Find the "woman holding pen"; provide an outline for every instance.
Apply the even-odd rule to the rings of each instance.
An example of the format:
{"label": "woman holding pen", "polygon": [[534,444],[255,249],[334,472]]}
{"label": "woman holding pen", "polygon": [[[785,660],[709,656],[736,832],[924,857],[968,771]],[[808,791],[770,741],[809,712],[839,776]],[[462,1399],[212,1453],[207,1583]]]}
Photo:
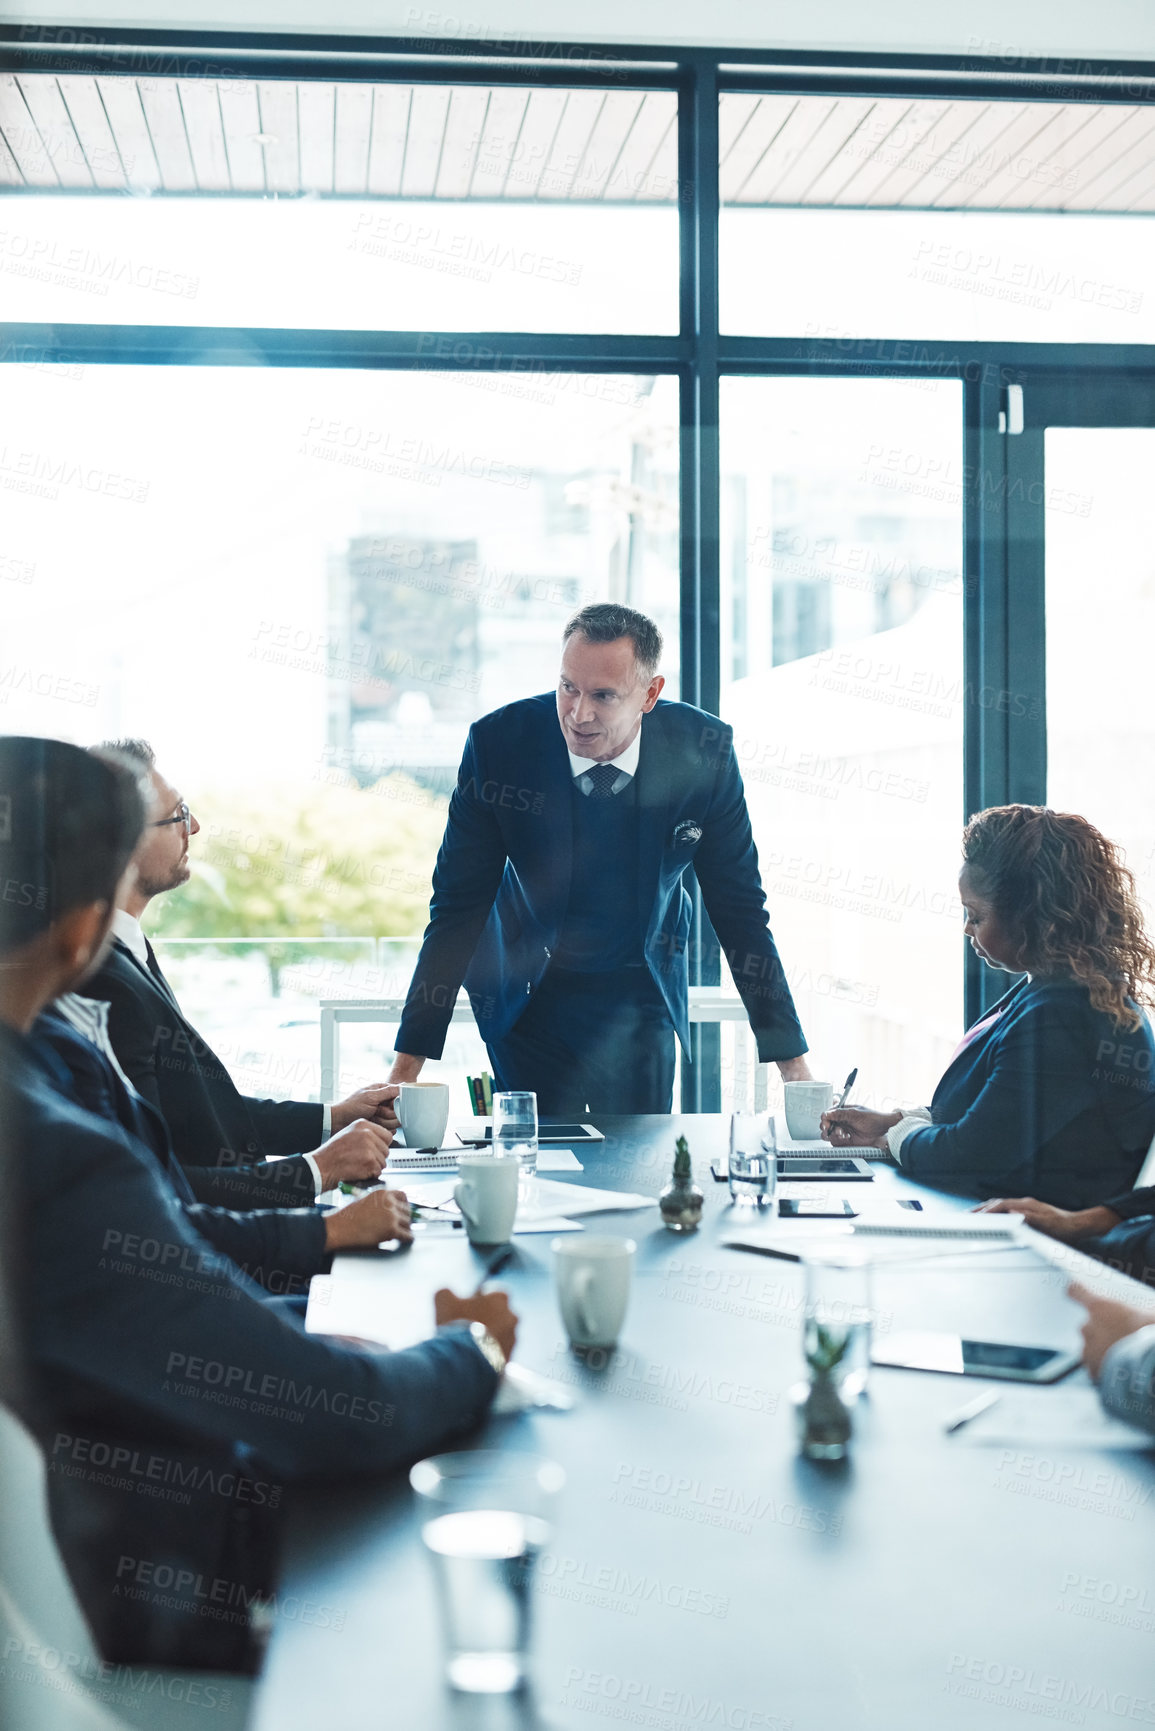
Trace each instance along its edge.
{"label": "woman holding pen", "polygon": [[822,1133],[835,1147],[884,1147],[912,1179],[979,1197],[1026,1195],[1062,1208],[1081,1209],[1132,1186],[1155,1129],[1155,1041],[1139,1004],[1150,1001],[1155,984],[1155,951],[1144,929],[1133,880],[1114,845],[1083,818],[1033,805],[990,808],[971,819],[964,832],[959,888],[969,941],[987,966],[1021,977],[967,1032],[936,1088],[929,1108],[885,1114],[854,1107],[835,1108],[823,1117]]}

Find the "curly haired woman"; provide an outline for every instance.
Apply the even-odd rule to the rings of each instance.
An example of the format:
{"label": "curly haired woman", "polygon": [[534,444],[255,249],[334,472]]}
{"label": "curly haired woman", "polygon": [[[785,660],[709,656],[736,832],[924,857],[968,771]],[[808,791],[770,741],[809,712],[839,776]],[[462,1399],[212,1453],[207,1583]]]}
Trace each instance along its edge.
{"label": "curly haired woman", "polygon": [[936,1089],[929,1110],[883,1113],[848,1107],[825,1114],[822,1133],[833,1145],[886,1147],[905,1173],[923,1182],[980,1197],[1027,1195],[1065,1209],[1081,1209],[1133,1184],[1155,1129],[1155,1040],[1138,1003],[1150,1001],[1155,983],[1155,951],[1144,931],[1133,880],[1114,845],[1083,818],[1042,807],[1014,805],[981,811],[965,827],[959,888],[972,948],[989,966],[1023,977],[967,1031]]}

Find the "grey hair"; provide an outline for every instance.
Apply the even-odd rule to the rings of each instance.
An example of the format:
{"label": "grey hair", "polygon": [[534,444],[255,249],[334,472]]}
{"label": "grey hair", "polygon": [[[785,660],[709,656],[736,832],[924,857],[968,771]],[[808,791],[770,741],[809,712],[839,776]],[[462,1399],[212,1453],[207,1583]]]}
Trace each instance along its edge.
{"label": "grey hair", "polygon": [[563,643],[576,634],[582,634],[590,643],[605,644],[627,637],[631,640],[639,668],[648,679],[656,673],[663,652],[663,637],[657,625],[641,612],[618,603],[604,602],[587,605],[569,619],[563,631]]}

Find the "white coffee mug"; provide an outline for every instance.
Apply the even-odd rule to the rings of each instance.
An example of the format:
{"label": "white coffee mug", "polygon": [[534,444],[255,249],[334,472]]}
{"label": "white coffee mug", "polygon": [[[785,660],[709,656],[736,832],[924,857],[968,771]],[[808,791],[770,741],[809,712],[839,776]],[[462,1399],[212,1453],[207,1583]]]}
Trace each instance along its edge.
{"label": "white coffee mug", "polygon": [[636,1245],[634,1240],[588,1235],[578,1240],[560,1237],[552,1241],[556,1290],[561,1316],[571,1343],[578,1347],[612,1347],[617,1343],[626,1311]]}
{"label": "white coffee mug", "polygon": [[470,1243],[499,1245],[510,1241],[518,1203],[518,1187],[521,1168],[519,1159],[488,1154],[463,1154],[459,1162],[460,1177],[453,1194],[462,1214]]}
{"label": "white coffee mug", "polygon": [[441,1148],[449,1116],[449,1084],[416,1082],[402,1084],[397,1102],[397,1113],[405,1138],[405,1145],[409,1150]]}
{"label": "white coffee mug", "polygon": [[832,1084],[826,1082],[804,1081],[789,1081],[784,1084],[786,1122],[790,1137],[796,1140],[817,1140],[821,1138],[820,1121],[822,1114],[830,1110],[833,1104],[834,1092]]}

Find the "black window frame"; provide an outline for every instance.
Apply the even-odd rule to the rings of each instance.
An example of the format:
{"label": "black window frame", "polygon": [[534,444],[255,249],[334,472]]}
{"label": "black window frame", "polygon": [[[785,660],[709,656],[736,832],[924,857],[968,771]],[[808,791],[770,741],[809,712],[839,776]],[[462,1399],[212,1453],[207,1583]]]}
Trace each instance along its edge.
{"label": "black window frame", "polygon": [[[558,370],[674,374],[680,390],[681,695],[711,711],[721,702],[719,384],[724,376],[909,377],[959,380],[963,397],[964,807],[960,820],[986,805],[1046,799],[1043,513],[1043,428],[1094,403],[1102,425],[1155,425],[1155,345],[924,342],[892,337],[833,340],[722,335],[719,318],[718,103],[723,92],[805,92],[1135,104],[1155,101],[1155,61],[803,51],[717,49],[555,42],[310,35],[273,32],[0,25],[0,69],[5,72],[505,84],[674,91],[678,99],[679,327],[672,335],[636,336],[438,331],[440,354],[421,348],[429,333],[0,323],[0,358],[109,364],[194,364],[211,347],[213,364],[490,371],[527,362]],[[701,1023],[694,1028],[694,1061],[683,1068],[682,1107],[688,1111],[720,1108],[720,1027]],[[713,985],[721,978],[720,954],[698,902],[691,979]],[[969,948],[964,951],[966,1019],[989,1001],[990,984]],[[1022,388],[1026,424],[1019,435],[1000,431],[1012,385]]]}

